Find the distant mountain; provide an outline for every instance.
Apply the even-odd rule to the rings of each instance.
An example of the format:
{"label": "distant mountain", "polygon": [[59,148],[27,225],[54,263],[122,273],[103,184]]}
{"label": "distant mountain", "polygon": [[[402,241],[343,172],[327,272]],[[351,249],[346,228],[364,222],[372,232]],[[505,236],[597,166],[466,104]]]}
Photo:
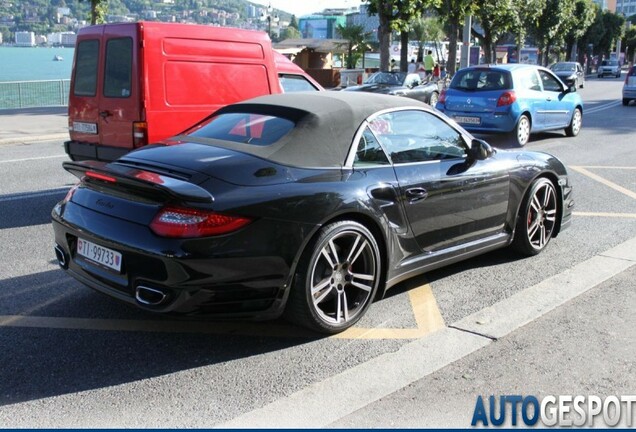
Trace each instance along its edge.
{"label": "distant mountain", "polygon": [[[107,21],[140,20],[187,22],[232,26],[250,28],[263,27],[261,13],[266,7],[244,0],[108,0]],[[57,31],[76,30],[81,23],[90,19],[90,1],[70,0],[0,0],[0,31],[5,42],[12,41],[15,31],[33,31],[37,34],[45,34]],[[292,14],[276,9],[272,12],[283,22],[289,22]]]}

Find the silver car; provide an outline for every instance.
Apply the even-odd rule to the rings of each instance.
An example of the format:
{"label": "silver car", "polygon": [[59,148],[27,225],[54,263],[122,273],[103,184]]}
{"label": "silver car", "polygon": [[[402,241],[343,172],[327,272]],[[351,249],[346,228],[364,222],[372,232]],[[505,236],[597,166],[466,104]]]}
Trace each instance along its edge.
{"label": "silver car", "polygon": [[636,100],[636,66],[632,66],[628,72],[625,81],[622,91],[622,102],[624,106],[627,106],[631,100]]}
{"label": "silver car", "polygon": [[621,72],[620,66],[618,60],[603,60],[600,65],[598,69],[598,77],[600,78],[606,75],[612,75],[616,77],[616,78],[620,78]]}

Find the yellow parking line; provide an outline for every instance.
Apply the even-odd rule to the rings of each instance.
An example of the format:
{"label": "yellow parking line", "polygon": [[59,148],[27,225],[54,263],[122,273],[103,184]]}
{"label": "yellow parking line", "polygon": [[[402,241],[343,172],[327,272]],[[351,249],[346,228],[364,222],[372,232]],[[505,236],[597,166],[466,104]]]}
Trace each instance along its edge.
{"label": "yellow parking line", "polygon": [[[272,322],[224,322],[202,321],[154,320],[99,319],[66,317],[52,317],[21,315],[0,315],[0,327],[40,328],[77,330],[172,333],[182,333],[271,337],[302,338],[316,338],[320,335],[298,327]],[[413,329],[371,328],[367,329],[355,327],[332,337],[338,339],[416,339],[445,326],[429,285],[425,284],[408,292],[418,328]]]}
{"label": "yellow parking line", "polygon": [[636,214],[632,213],[616,213],[594,212],[573,212],[573,216],[594,217],[599,217],[622,218],[636,218]]}
{"label": "yellow parking line", "polygon": [[614,183],[599,176],[595,174],[580,166],[569,166],[569,168],[594,180],[611,188],[632,198],[636,200],[636,193],[632,191]]}
{"label": "yellow parking line", "polygon": [[445,327],[444,321],[429,284],[425,284],[408,291],[410,301],[417,327],[416,329],[408,329],[366,328],[353,327],[339,334],[331,336],[331,338],[340,339],[414,339],[419,338]]}

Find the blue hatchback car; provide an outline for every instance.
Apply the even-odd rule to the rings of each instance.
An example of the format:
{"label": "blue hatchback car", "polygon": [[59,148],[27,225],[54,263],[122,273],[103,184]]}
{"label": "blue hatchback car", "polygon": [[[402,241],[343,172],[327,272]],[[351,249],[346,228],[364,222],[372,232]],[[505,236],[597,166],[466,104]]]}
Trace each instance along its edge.
{"label": "blue hatchback car", "polygon": [[511,133],[520,147],[528,142],[531,133],[551,130],[564,129],[567,136],[577,136],[582,125],[583,103],[574,86],[568,87],[548,69],[540,66],[521,64],[508,65],[484,65],[460,69],[454,76],[448,89],[441,93],[435,108],[441,111],[471,132],[486,133]]}

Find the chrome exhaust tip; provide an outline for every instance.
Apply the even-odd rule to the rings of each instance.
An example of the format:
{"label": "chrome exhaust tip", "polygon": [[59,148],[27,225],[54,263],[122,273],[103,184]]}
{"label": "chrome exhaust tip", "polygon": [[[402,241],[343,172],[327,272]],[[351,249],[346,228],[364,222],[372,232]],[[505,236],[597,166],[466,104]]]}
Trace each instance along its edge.
{"label": "chrome exhaust tip", "polygon": [[58,261],[59,266],[63,269],[67,269],[68,267],[68,262],[66,254],[62,248],[62,247],[57,244],[54,247],[55,254]]}
{"label": "chrome exhaust tip", "polygon": [[156,306],[165,301],[168,295],[162,291],[158,289],[141,286],[137,286],[135,294],[135,298],[137,302],[143,305]]}

